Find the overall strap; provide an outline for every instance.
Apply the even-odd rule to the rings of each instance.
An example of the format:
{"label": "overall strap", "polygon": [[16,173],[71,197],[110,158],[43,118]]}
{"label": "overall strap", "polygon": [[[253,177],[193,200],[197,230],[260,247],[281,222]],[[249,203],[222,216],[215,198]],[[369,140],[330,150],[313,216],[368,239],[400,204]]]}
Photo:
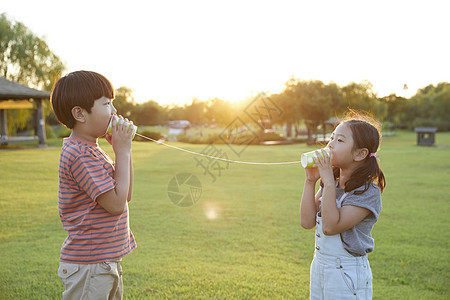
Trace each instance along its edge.
{"label": "overall strap", "polygon": [[343,192],[345,193],[339,198],[341,199],[337,200],[337,207],[340,208],[342,207],[342,203],[344,199],[348,194],[347,192]]}

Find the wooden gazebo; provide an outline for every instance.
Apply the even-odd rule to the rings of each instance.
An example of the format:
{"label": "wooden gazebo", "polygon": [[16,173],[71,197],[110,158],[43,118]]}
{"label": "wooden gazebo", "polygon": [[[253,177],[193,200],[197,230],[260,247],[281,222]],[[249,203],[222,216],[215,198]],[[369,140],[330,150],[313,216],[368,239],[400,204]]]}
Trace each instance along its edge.
{"label": "wooden gazebo", "polygon": [[[0,144],[6,144],[27,141],[39,141],[39,146],[46,146],[45,121],[44,117],[42,101],[50,98],[50,93],[30,88],[24,85],[8,80],[4,77],[0,77],[0,134]],[[13,137],[8,136],[7,115],[7,109],[34,109],[33,101],[36,105],[36,122],[35,127],[37,136],[17,137],[19,136]]]}

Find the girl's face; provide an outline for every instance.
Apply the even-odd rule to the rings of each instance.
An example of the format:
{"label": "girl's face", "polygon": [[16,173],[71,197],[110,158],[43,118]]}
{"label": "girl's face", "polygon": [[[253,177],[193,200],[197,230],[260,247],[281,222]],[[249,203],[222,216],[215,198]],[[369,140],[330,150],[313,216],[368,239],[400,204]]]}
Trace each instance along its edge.
{"label": "girl's face", "polygon": [[333,154],[333,166],[341,168],[348,166],[354,162],[353,150],[354,146],[353,135],[351,130],[349,126],[344,123],[339,124],[335,130],[332,134],[329,142],[327,146]]}

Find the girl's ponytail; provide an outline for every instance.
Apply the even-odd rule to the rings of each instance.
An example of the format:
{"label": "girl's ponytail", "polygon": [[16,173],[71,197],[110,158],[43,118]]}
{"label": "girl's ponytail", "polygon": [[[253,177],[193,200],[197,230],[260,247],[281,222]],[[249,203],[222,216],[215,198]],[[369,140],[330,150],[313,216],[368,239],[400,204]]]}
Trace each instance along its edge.
{"label": "girl's ponytail", "polygon": [[361,194],[368,190],[371,182],[375,182],[378,186],[382,193],[384,189],[386,184],[384,174],[380,168],[378,160],[374,157],[368,156],[365,160],[364,164],[353,172],[350,178],[347,182],[345,188],[346,192],[353,190],[363,185],[364,185],[364,190],[360,191],[355,191],[355,194]]}

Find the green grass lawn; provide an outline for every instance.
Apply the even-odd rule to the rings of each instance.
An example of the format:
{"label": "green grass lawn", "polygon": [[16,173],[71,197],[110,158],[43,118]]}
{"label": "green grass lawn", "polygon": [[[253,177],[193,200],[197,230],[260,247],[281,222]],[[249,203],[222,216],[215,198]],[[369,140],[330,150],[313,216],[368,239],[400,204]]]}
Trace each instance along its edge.
{"label": "green grass lawn", "polygon": [[[133,149],[135,176],[133,200],[130,204],[131,226],[139,247],[123,259],[125,299],[246,299],[250,298],[281,299],[307,299],[309,294],[309,270],[314,248],[314,231],[300,228],[299,207],[305,173],[300,165],[261,166],[229,164],[221,163],[221,174],[214,170],[215,182],[197,163],[192,155],[152,143],[134,142]],[[383,208],[380,218],[373,231],[375,251],[369,255],[374,277],[374,299],[446,299],[450,297],[449,217],[450,199],[450,133],[438,133],[436,142],[440,147],[417,147],[415,133],[399,131],[395,136],[385,138],[380,152],[382,167],[387,178],[387,187],[383,195]],[[57,275],[60,247],[66,236],[60,222],[57,208],[58,164],[61,140],[52,140],[48,149],[0,150],[0,299],[56,299],[61,297],[63,287]],[[254,161],[297,161],[301,153],[314,148],[298,144],[286,146],[252,146],[245,149],[232,148],[242,152],[239,158],[227,145],[216,146],[231,159]],[[178,207],[171,202],[167,193],[168,184],[172,177],[183,172],[195,174],[202,183],[202,195],[197,203],[187,208]],[[178,146],[199,152],[207,146],[172,143]],[[102,138],[101,145],[113,157],[112,148]]]}

